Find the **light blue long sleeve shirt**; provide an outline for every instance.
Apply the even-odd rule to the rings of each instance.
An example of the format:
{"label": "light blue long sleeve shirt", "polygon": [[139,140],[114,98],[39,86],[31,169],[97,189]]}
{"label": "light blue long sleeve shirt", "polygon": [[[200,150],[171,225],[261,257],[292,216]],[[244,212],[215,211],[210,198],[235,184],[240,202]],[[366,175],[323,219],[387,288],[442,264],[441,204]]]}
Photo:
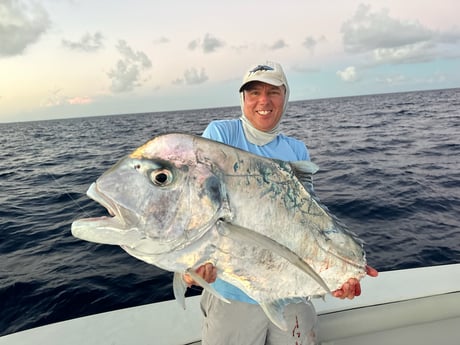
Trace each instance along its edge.
{"label": "light blue long sleeve shirt", "polygon": [[[242,121],[239,119],[233,119],[231,120],[224,120],[212,121],[203,132],[202,136],[210,139],[224,143],[261,156],[288,161],[310,160],[308,149],[303,142],[287,136],[280,134],[272,141],[262,146],[255,145],[247,141],[243,130]],[[248,303],[257,304],[257,302],[251,298],[240,289],[218,278],[213,285],[213,286],[223,297]]]}

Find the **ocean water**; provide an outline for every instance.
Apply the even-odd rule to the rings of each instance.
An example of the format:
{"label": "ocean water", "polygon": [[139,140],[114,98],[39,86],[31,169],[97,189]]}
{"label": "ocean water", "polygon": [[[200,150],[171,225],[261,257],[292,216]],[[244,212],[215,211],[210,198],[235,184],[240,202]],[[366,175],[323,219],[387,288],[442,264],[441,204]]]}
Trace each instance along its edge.
{"label": "ocean water", "polygon": [[[175,131],[200,134],[210,120],[239,117],[240,107],[222,108],[19,123],[0,124],[0,335],[77,317],[116,309],[172,299],[172,274],[135,259],[116,246],[93,244],[71,237],[70,226],[74,219],[107,214],[104,209],[84,194],[94,180],[123,156],[157,134]],[[304,141],[309,148],[313,161],[321,167],[315,178],[315,190],[325,204],[365,241],[369,264],[383,271],[460,262],[460,89],[450,89],[292,102],[282,123],[283,131]],[[196,288],[190,294],[201,292]]]}

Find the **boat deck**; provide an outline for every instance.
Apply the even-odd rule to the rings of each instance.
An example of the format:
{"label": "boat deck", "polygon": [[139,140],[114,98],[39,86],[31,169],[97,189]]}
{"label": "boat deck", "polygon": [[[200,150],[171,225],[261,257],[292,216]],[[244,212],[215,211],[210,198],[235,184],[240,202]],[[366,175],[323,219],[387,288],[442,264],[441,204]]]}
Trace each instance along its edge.
{"label": "boat deck", "polygon": [[[363,295],[351,301],[337,299],[329,296],[324,300],[313,300],[319,317],[319,337],[322,345],[378,345],[382,344],[453,345],[459,344],[460,334],[460,264],[386,272],[381,273],[378,278],[366,278],[362,281]],[[104,313],[53,324],[0,337],[0,345],[18,345],[39,344],[56,345],[65,343],[67,345],[130,345],[167,345],[200,344],[201,313],[199,307],[199,295],[186,300],[187,309],[183,311],[176,301],[169,301]]]}

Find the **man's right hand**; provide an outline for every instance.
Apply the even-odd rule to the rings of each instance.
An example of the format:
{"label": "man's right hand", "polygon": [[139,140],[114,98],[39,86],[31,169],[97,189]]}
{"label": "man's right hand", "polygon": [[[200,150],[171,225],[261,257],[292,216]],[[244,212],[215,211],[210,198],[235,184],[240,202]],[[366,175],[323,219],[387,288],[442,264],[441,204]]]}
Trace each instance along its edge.
{"label": "man's right hand", "polygon": [[[206,264],[199,266],[195,271],[198,275],[202,277],[205,281],[209,283],[213,283],[216,280],[217,276],[217,269],[214,265],[210,263],[206,263]],[[184,274],[183,278],[185,282],[189,287],[192,285],[200,285],[188,274]]]}

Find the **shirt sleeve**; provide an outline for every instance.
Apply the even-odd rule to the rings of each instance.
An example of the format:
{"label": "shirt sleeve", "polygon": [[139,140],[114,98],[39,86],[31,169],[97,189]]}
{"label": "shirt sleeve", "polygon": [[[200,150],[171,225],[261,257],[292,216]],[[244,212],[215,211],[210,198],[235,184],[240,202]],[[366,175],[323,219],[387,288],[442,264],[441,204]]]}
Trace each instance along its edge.
{"label": "shirt sleeve", "polygon": [[302,156],[301,160],[306,160],[310,161],[310,155],[308,149],[304,143],[302,141],[302,145],[301,156]]}
{"label": "shirt sleeve", "polygon": [[221,120],[217,120],[209,123],[202,135],[203,137],[220,142],[226,144],[234,146],[235,144],[237,134],[236,127],[236,123],[229,121]]}
{"label": "shirt sleeve", "polygon": [[223,139],[222,133],[219,130],[219,129],[214,122],[210,122],[204,131],[202,135],[204,137],[213,140],[217,141],[224,142]]}
{"label": "shirt sleeve", "polygon": [[309,161],[310,160],[310,156],[309,151],[307,147],[303,141],[298,140],[291,137],[287,138],[289,145],[295,154],[297,158],[297,160],[301,160],[299,161],[305,160]]}

